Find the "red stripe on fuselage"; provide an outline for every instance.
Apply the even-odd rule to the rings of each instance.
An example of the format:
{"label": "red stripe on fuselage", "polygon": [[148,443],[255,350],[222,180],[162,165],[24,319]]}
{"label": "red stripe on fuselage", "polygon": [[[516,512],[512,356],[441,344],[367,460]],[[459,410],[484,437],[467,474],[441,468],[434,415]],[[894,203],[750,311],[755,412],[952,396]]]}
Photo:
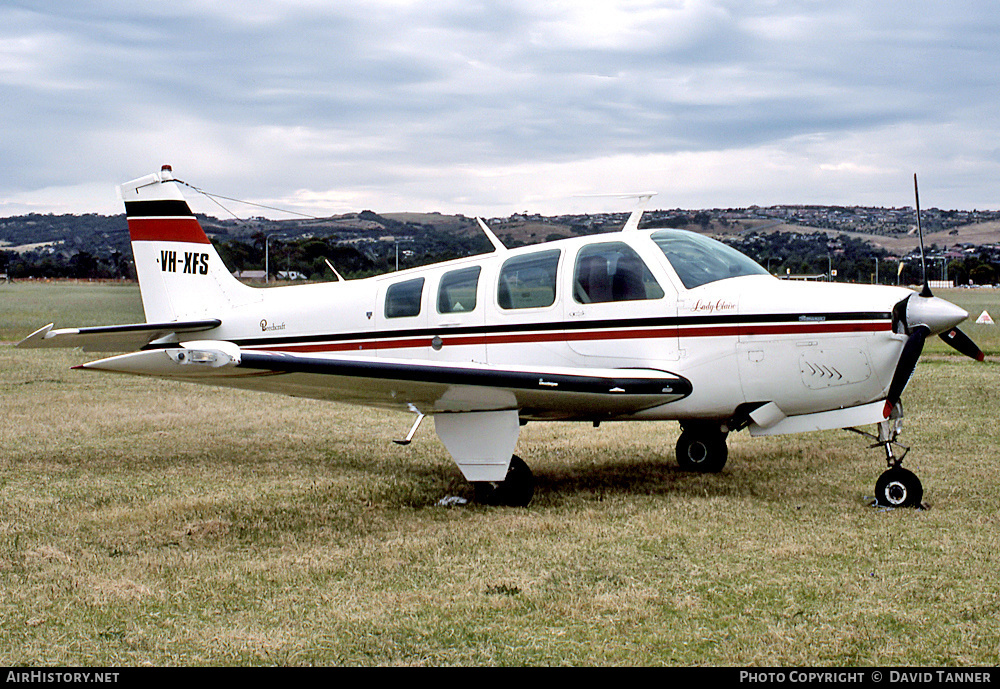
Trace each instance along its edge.
{"label": "red stripe on fuselage", "polygon": [[129,233],[132,241],[158,241],[209,244],[210,241],[200,225],[195,218],[137,218],[128,218]]}
{"label": "red stripe on fuselage", "polygon": [[[649,339],[654,338],[683,338],[755,336],[766,335],[795,335],[864,332],[881,332],[891,330],[891,323],[887,321],[874,322],[822,322],[771,324],[745,324],[673,327],[653,329],[623,329],[596,331],[556,331],[482,335],[466,335],[448,336],[445,328],[438,336],[443,346],[514,344],[552,342]],[[401,349],[432,346],[432,337],[408,337],[393,339],[368,339],[351,341],[308,344],[247,345],[248,350],[299,352],[342,352]]]}

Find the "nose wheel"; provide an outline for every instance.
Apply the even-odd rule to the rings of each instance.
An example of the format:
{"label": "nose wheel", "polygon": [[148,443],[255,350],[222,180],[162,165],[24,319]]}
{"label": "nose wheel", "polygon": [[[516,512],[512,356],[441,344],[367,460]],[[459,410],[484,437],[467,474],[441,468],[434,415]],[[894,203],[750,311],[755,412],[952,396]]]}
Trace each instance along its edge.
{"label": "nose wheel", "polygon": [[884,472],[876,482],[876,501],[878,505],[888,507],[916,507],[920,505],[923,495],[923,487],[918,477],[912,472],[896,464]]}

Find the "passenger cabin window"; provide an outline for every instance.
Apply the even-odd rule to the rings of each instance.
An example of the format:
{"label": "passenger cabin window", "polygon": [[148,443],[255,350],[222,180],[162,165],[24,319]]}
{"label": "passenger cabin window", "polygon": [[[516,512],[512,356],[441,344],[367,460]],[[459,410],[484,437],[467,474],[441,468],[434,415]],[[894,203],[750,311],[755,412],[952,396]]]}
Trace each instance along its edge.
{"label": "passenger cabin window", "polygon": [[391,285],[387,290],[385,301],[385,318],[411,317],[419,315],[421,308],[421,300],[424,278],[418,278]]}
{"label": "passenger cabin window", "polygon": [[652,233],[651,237],[664,254],[686,288],[691,289],[712,282],[724,279],[749,275],[768,275],[767,271],[753,260],[736,250],[718,241],[690,232],[679,230],[662,230]]}
{"label": "passenger cabin window", "polygon": [[612,242],[589,245],[581,249],[577,257],[574,280],[574,299],[581,303],[599,303],[638,300],[657,299],[664,297],[664,292],[638,254],[627,244],[620,242]]}
{"label": "passenger cabin window", "polygon": [[442,277],[439,288],[437,311],[442,314],[473,311],[476,307],[477,301],[477,291],[481,268],[477,266],[448,272]]}
{"label": "passenger cabin window", "polygon": [[556,249],[533,253],[509,259],[503,265],[500,271],[497,297],[499,306],[504,309],[519,309],[551,306],[555,300],[556,277],[560,251]]}

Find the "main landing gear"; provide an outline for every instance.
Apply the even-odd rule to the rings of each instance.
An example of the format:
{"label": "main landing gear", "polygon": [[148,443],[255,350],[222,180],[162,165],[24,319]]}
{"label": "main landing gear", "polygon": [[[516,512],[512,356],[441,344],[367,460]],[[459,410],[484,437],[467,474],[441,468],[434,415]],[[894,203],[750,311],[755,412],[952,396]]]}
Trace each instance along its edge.
{"label": "main landing gear", "polygon": [[[901,429],[902,408],[899,402],[893,408],[890,418],[878,423],[878,436],[855,429],[849,429],[877,440],[871,447],[883,447],[886,456],[887,470],[881,474],[876,483],[875,492],[875,504],[884,507],[920,507],[923,495],[923,487],[918,477],[911,471],[901,466],[902,462],[909,449],[896,441]],[[895,456],[894,446],[902,447],[903,451],[901,455]]]}
{"label": "main landing gear", "polygon": [[503,481],[479,481],[473,482],[476,502],[483,505],[499,506],[524,507],[528,505],[533,497],[535,480],[532,471],[524,461],[516,455],[512,455],[506,476]]}
{"label": "main landing gear", "polygon": [[680,468],[684,470],[705,473],[718,473],[724,468],[728,457],[728,450],[726,439],[729,431],[724,431],[720,424],[711,422],[701,423],[687,422],[681,426],[682,432],[677,442],[676,449],[677,460]]}

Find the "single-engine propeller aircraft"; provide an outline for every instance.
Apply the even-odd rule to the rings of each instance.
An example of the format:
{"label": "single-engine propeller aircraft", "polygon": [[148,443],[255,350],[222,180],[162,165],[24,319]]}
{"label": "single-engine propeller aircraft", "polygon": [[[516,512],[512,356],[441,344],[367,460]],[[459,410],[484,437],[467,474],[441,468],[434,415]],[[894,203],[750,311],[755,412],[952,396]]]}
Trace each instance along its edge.
{"label": "single-engine propeller aircraft", "polygon": [[229,272],[190,209],[169,167],[121,185],[146,323],[58,329],[48,324],[19,343],[19,347],[82,347],[85,351],[130,352],[82,364],[84,370],[124,373],[410,411],[416,418],[402,444],[409,443],[425,415],[433,415],[435,431],[483,504],[527,505],[534,494],[534,475],[514,453],[522,423],[545,420],[602,421],[678,420],[682,429],[675,452],[682,469],[718,473],[727,461],[727,434],[744,428],[756,436],[875,425],[877,446],[884,448],[888,468],[876,482],[877,503],[890,506],[918,506],[924,491],[894,450],[902,416],[900,399],[928,336],[936,334],[962,353],[982,361],[984,353],[956,327],[968,313],[924,289],[919,293],[900,287],[781,281],[740,252],[699,234],[671,229],[638,230],[641,209],[632,213],[621,232],[577,237],[509,250],[479,219],[495,250],[490,253],[363,279],[261,289],[242,284]]}

